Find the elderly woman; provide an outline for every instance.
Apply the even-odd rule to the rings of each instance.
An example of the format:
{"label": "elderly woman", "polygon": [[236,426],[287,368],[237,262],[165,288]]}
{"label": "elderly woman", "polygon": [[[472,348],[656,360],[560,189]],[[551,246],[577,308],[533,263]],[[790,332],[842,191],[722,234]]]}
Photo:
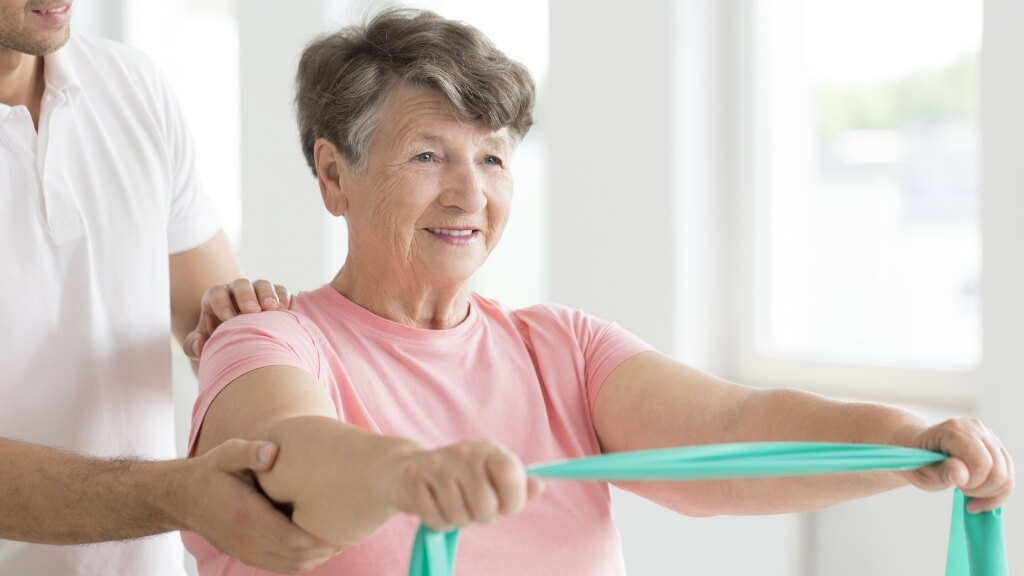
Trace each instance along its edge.
{"label": "elderly woman", "polygon": [[[941,464],[913,471],[765,480],[622,484],[626,488],[686,515],[753,514],[810,510],[910,483],[932,490],[955,484],[974,497],[971,510],[992,509],[1012,490],[1012,463],[994,435],[977,421],[953,420],[933,427],[904,411],[878,405],[842,403],[793,390],[758,390],[723,381],[663,356],[615,324],[551,304],[514,311],[469,290],[469,281],[501,239],[513,198],[512,152],[531,125],[535,90],[527,70],[507,58],[474,28],[423,12],[390,9],[363,25],[315,40],[303,53],[298,73],[296,101],[303,149],[318,181],[325,208],[348,222],[349,253],[331,284],[294,296],[291,310],[238,317],[218,328],[203,353],[191,441],[192,452],[200,455],[230,437],[271,440],[281,447],[275,468],[257,475],[260,488],[271,498],[292,510],[294,522],[342,549],[314,574],[403,574],[416,527],[421,521],[436,529],[475,525],[461,534],[458,574],[624,574],[606,483],[540,482],[526,475],[522,464],[643,448],[755,440],[810,440],[893,444],[941,451],[954,456]],[[203,574],[259,574],[192,534],[184,536]]]}

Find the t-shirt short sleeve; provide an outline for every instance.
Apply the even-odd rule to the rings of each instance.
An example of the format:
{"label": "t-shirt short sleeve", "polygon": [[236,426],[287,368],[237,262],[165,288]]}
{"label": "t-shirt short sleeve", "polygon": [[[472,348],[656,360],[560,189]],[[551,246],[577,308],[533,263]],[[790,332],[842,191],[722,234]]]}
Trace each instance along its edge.
{"label": "t-shirt short sleeve", "polygon": [[592,412],[598,394],[605,381],[612,371],[628,358],[640,353],[652,350],[651,346],[616,323],[606,321],[575,311],[573,318],[573,324],[581,344],[586,366],[586,386],[589,408]]}
{"label": "t-shirt short sleeve", "polygon": [[600,319],[575,309],[553,305],[543,305],[529,309],[528,314],[535,317],[546,316],[554,327],[571,335],[581,355],[583,370],[583,379],[588,402],[588,408],[592,411],[600,388],[612,371],[627,359],[639,353],[654,350],[651,346],[616,323]]}
{"label": "t-shirt short sleeve", "polygon": [[191,430],[189,440],[188,453],[192,454],[203,420],[210,405],[220,392],[239,377],[256,369],[271,366],[291,366],[308,372],[319,379],[321,368],[320,356],[313,335],[301,316],[290,311],[266,311],[256,314],[239,315],[220,325],[215,331],[203,349],[198,376],[199,384],[198,396],[193,409]]}

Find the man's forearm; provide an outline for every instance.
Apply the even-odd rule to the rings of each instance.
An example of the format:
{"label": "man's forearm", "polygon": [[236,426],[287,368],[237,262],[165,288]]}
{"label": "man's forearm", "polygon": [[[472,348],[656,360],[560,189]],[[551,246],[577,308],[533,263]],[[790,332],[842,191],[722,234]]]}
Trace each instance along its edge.
{"label": "man's forearm", "polygon": [[180,492],[175,482],[177,469],[186,461],[147,462],[96,459],[52,448],[0,438],[0,538],[50,544],[75,544],[136,538],[183,528],[177,515],[180,510]]}

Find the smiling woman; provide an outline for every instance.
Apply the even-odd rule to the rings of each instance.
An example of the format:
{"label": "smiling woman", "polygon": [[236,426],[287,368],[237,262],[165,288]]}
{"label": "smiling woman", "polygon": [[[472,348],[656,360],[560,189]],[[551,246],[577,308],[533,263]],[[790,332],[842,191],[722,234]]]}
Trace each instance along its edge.
{"label": "smiling woman", "polygon": [[[513,144],[507,127],[495,131],[485,126],[464,124],[453,118],[447,101],[435,90],[401,82],[392,88],[380,111],[380,120],[372,138],[364,168],[357,171],[332,142],[322,137],[314,143],[314,160],[322,194],[333,215],[345,217],[349,227],[349,256],[332,285],[343,295],[378,315],[416,327],[442,329],[454,327],[465,319],[469,303],[461,298],[452,299],[450,308],[422,307],[436,298],[426,296],[442,288],[456,293],[466,290],[463,285],[484,262],[502,237],[508,217],[513,184],[509,170]],[[380,286],[407,286],[407,298],[397,299],[378,290]]]}

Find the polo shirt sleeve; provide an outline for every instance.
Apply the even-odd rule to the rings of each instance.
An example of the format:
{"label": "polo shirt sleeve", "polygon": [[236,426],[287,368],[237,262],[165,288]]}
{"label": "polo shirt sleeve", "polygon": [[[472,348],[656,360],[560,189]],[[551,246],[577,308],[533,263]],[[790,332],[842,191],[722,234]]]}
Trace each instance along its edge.
{"label": "polo shirt sleeve", "polygon": [[271,366],[290,366],[306,371],[321,380],[321,361],[315,337],[304,317],[289,311],[266,311],[258,314],[245,314],[237,316],[220,325],[215,331],[203,349],[198,376],[198,396],[194,405],[188,447],[189,455],[193,452],[200,428],[210,405],[219,393],[239,377],[256,369]]}
{"label": "polo shirt sleeve", "polygon": [[183,114],[172,91],[162,75],[154,71],[153,77],[158,85],[157,92],[161,100],[164,135],[166,141],[170,174],[169,190],[170,198],[167,232],[168,252],[172,254],[196,247],[213,237],[220,228],[220,223],[213,204],[203,189],[196,167],[194,143]]}

